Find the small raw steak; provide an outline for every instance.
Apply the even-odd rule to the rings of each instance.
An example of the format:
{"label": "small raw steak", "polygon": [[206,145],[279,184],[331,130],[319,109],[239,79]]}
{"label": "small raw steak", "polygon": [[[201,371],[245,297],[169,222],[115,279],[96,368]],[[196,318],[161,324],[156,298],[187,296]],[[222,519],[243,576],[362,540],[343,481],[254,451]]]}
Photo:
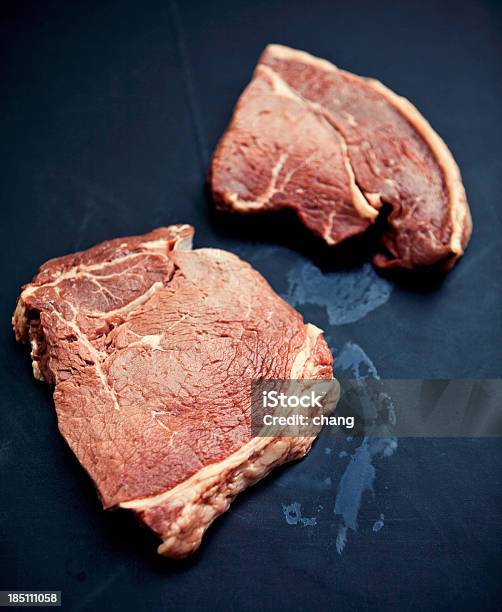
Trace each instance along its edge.
{"label": "small raw steak", "polygon": [[412,104],[377,81],[356,76],[309,54],[277,45],[269,45],[262,54],[252,80],[238,101],[231,123],[216,149],[210,171],[210,183],[214,198],[220,207],[246,213],[285,208],[292,208],[304,224],[331,245],[365,231],[375,220],[383,203],[389,205],[391,210],[382,238],[382,252],[374,256],[376,266],[412,268],[437,264],[448,269],[461,256],[471,234],[471,219],[458,167],[446,145]]}
{"label": "small raw steak", "polygon": [[163,539],[159,553],[180,558],[195,550],[210,523],[228,508],[235,495],[270,472],[276,466],[307,454],[314,437],[252,437],[250,423],[251,381],[255,379],[332,379],[332,357],[320,329],[303,323],[302,317],[276,294],[257,271],[231,253],[214,249],[191,250],[192,228],[186,225],[157,229],[146,235],[107,241],[85,251],[44,263],[31,283],[23,288],[12,320],[17,340],[31,344],[34,376],[52,385],[60,431],[96,485],[105,508],[130,508]]}

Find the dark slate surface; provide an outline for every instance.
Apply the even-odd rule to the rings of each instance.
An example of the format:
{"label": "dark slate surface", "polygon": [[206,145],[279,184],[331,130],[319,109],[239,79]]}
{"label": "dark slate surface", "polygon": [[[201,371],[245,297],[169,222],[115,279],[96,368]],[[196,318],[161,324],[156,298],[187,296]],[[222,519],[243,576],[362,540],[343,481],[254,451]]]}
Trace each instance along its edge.
{"label": "dark slate surface", "polygon": [[[199,553],[178,565],[155,556],[155,540],[126,514],[102,512],[92,486],[59,435],[48,389],[32,380],[28,354],[14,343],[8,320],[21,284],[29,280],[41,262],[114,236],[143,232],[175,221],[196,226],[196,246],[217,246],[238,252],[256,265],[280,293],[288,294],[288,273],[313,261],[330,280],[341,266],[361,267],[351,248],[330,255],[286,216],[231,221],[213,214],[203,183],[210,154],[264,45],[273,40],[309,50],[357,73],[374,76],[415,102],[449,144],[462,169],[476,227],[468,254],[444,281],[390,278],[391,298],[356,322],[334,326],[318,294],[299,307],[307,318],[326,329],[335,353],[349,343],[360,348],[383,377],[496,377],[501,375],[502,162],[500,153],[502,104],[502,6],[496,2],[306,2],[218,2],[56,2],[3,4],[0,34],[3,92],[0,103],[2,179],[0,183],[2,254],[0,374],[2,378],[2,408],[0,412],[0,589],[62,589],[65,610],[295,609],[501,609],[501,442],[494,440],[401,440],[391,457],[377,456],[365,467],[376,472],[373,490],[356,499],[365,486],[356,482],[345,492],[359,508],[357,531],[349,530],[347,543],[340,555],[336,546],[341,521],[334,513],[337,487],[359,442],[320,441],[307,459],[242,495],[228,514],[215,523]],[[295,502],[316,525],[305,525],[290,509]]]}

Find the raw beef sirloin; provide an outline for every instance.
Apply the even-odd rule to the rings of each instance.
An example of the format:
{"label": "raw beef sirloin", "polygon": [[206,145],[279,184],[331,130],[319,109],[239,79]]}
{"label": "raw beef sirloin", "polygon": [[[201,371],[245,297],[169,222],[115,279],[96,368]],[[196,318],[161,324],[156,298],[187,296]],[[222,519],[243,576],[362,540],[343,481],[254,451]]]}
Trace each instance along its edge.
{"label": "raw beef sirloin", "polygon": [[377,266],[411,268],[434,265],[449,269],[462,254],[471,234],[471,218],[459,170],[447,146],[412,104],[375,80],[363,78],[342,70],[325,60],[279,45],[269,45],[261,56],[252,80],[238,101],[231,123],[216,149],[210,169],[210,184],[215,200],[220,207],[243,213],[249,213],[286,208],[293,209],[306,227],[332,245],[365,231],[376,219],[384,204],[389,212],[385,228],[381,236],[381,249],[373,259]]}
{"label": "raw beef sirloin", "polygon": [[105,508],[132,509],[162,540],[158,552],[175,558],[187,555],[197,548],[206,529],[219,514],[225,512],[237,494],[269,473],[276,466],[306,455],[315,437],[253,437],[250,429],[251,381],[258,379],[332,379],[332,357],[320,329],[304,323],[302,317],[276,294],[258,272],[236,256],[222,250],[203,248],[191,251],[193,229],[186,225],[156,229],[147,235],[109,240],[85,251],[48,261],[22,290],[12,321],[17,339],[30,345],[34,376],[52,385],[60,432],[95,483]]}

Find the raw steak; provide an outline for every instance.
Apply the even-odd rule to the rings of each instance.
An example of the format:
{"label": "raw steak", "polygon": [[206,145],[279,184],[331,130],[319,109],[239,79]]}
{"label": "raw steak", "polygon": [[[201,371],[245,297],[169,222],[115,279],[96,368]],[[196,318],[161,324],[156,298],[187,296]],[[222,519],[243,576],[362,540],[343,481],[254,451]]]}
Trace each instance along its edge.
{"label": "raw steak", "polygon": [[193,229],[183,225],[157,229],[146,235],[108,241],[80,253],[48,261],[22,290],[13,319],[17,340],[31,344],[34,376],[52,385],[60,431],[96,485],[105,508],[131,508],[163,541],[158,552],[173,557],[183,557],[197,548],[206,529],[218,514],[223,513],[237,494],[266,475],[274,467],[307,454],[314,438],[252,437],[250,427],[251,380],[259,378],[332,378],[332,357],[319,328],[304,324],[301,316],[277,296],[257,271],[234,255],[217,249],[190,250]]}
{"label": "raw steak", "polygon": [[210,183],[215,200],[222,207],[245,213],[284,208],[292,208],[304,224],[331,245],[365,231],[375,220],[383,203],[392,207],[382,238],[382,252],[375,255],[374,262],[377,266],[411,268],[436,264],[449,268],[461,256],[471,234],[471,219],[459,170],[448,148],[413,105],[377,81],[353,75],[309,54],[277,45],[269,45],[261,56],[253,78],[239,100],[230,125],[216,149],[210,172]]}

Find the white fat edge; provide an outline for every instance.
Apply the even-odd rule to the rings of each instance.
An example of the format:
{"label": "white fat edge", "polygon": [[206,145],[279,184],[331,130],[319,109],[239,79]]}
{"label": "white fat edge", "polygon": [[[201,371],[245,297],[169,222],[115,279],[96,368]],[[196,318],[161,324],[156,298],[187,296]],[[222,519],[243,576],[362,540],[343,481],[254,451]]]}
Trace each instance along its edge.
{"label": "white fat edge", "polygon": [[315,56],[307,52],[291,48],[290,47],[278,44],[270,44],[265,48],[265,53],[277,58],[287,60],[291,59],[312,65],[327,71],[333,71],[338,70],[336,65],[329,61]]}

